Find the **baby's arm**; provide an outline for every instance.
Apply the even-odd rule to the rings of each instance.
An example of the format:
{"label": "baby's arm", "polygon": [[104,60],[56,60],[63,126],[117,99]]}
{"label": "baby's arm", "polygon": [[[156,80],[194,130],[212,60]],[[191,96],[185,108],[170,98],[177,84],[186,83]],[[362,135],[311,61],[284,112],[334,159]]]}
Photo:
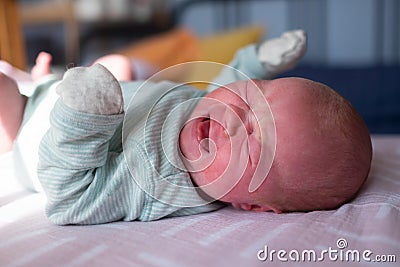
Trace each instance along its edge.
{"label": "baby's arm", "polygon": [[[304,31],[300,30],[285,32],[281,37],[269,40],[257,46],[253,44],[245,47],[241,49],[235,54],[235,58],[230,62],[228,66],[223,69],[218,77],[214,81],[217,85],[225,85],[239,80],[258,79],[271,79],[276,75],[294,67],[304,54],[306,50],[306,36]],[[210,86],[209,90],[215,89],[215,86]]]}
{"label": "baby's arm", "polygon": [[[49,219],[56,224],[90,224],[101,223],[119,220],[131,220],[136,219],[140,209],[133,206],[140,201],[140,193],[130,177],[127,165],[123,164],[124,156],[120,151],[110,151],[110,147],[115,147],[114,140],[121,143],[121,140],[113,137],[121,125],[124,115],[121,108],[123,103],[118,83],[107,70],[99,65],[87,68],[75,68],[68,71],[57,89],[61,96],[54,108],[50,117],[51,127],[42,140],[39,150],[39,157],[38,176],[46,194],[48,202],[46,210]],[[103,90],[107,90],[109,95],[99,93]],[[90,105],[91,101],[96,104]]]}

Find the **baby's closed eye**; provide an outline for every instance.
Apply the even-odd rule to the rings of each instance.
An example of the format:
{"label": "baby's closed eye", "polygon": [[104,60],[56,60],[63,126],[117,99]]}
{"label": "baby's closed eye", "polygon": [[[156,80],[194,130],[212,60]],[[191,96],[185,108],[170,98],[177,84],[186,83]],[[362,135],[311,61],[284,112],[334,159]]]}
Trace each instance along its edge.
{"label": "baby's closed eye", "polygon": [[273,210],[266,206],[261,206],[256,204],[238,203],[232,203],[232,205],[234,208],[243,210],[248,211],[259,211],[263,212],[267,211],[271,211]]}

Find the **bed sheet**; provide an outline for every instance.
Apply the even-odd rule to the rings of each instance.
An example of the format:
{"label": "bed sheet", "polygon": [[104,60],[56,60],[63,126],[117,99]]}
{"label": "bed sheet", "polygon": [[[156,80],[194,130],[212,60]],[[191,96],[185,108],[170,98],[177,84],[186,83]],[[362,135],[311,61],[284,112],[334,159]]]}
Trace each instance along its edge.
{"label": "bed sheet", "polygon": [[210,213],[186,217],[173,218],[150,222],[120,222],[90,226],[57,226],[52,224],[45,218],[44,211],[45,199],[42,194],[29,192],[20,187],[13,179],[14,174],[11,167],[12,155],[2,156],[0,162],[0,183],[1,187],[0,202],[0,266],[161,266],[277,266],[281,265],[300,266],[324,265],[333,266],[353,265],[358,266],[376,266],[377,260],[386,261],[378,266],[398,266],[400,256],[400,136],[373,136],[374,153],[370,176],[357,197],[352,201],[335,210],[300,213],[276,214],[268,212],[259,213],[239,211],[229,207]]}

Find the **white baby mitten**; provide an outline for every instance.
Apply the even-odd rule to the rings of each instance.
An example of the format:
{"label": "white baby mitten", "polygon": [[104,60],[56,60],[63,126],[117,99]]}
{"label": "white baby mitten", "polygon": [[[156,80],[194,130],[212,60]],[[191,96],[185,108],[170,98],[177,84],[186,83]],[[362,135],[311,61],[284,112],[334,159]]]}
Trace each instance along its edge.
{"label": "white baby mitten", "polygon": [[70,69],[65,73],[62,82],[58,85],[56,90],[62,100],[68,107],[81,112],[106,115],[122,113],[123,109],[123,99],[120,84],[108,70],[100,64],[97,64],[90,67],[78,67]]}
{"label": "white baby mitten", "polygon": [[269,40],[261,44],[258,48],[258,58],[267,70],[267,78],[271,78],[275,75],[293,68],[305,53],[306,49],[306,33],[302,30],[295,30],[283,33],[279,38]]}

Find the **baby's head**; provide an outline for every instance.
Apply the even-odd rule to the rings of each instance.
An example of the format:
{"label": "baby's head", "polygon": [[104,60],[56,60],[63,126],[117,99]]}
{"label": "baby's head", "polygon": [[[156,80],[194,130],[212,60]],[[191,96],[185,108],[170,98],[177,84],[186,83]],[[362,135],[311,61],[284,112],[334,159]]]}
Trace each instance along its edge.
{"label": "baby's head", "polygon": [[354,197],[368,175],[371,161],[372,151],[369,133],[362,119],[351,105],[333,90],[323,84],[300,78],[284,78],[270,81],[260,80],[240,81],[217,89],[202,99],[192,114],[191,118],[182,130],[180,137],[180,146],[184,159],[193,180],[204,192],[212,197],[246,210],[285,212],[290,211],[305,211],[336,208]]}

